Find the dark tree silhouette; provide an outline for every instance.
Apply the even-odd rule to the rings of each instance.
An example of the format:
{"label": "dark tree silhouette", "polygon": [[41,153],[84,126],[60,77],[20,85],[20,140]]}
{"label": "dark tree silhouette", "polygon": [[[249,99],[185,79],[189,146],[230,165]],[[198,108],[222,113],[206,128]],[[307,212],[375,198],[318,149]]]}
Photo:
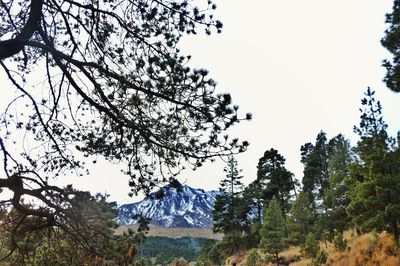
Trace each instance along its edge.
{"label": "dark tree silhouette", "polygon": [[[101,156],[114,163],[125,163],[124,172],[129,176],[133,194],[141,190],[147,193],[160,182],[170,182],[186,164],[196,168],[208,159],[244,151],[248,143],[229,139],[224,132],[240,120],[237,113],[238,107],[233,105],[229,94],[215,94],[216,82],[209,77],[205,69],[192,69],[187,66],[190,56],[182,55],[178,48],[179,41],[184,34],[195,34],[199,27],[209,34],[213,31],[220,32],[222,25],[210,12],[216,6],[210,1],[205,2],[204,6],[196,7],[192,1],[100,0],[91,1],[57,0],[42,0],[20,1],[6,0],[0,2],[0,64],[11,86],[6,86],[6,81],[2,81],[2,89],[13,88],[16,94],[1,116],[0,147],[3,173],[0,179],[0,188],[12,191],[10,200],[1,201],[3,205],[11,205],[23,215],[41,217],[41,222],[47,226],[57,225],[72,203],[74,191],[50,185],[52,179],[69,171],[81,173],[85,171],[84,157]],[[35,198],[42,203],[37,209],[20,202],[27,196]]]}
{"label": "dark tree silhouette", "polygon": [[244,186],[241,180],[244,177],[240,175],[242,170],[238,168],[237,160],[231,155],[224,170],[226,174],[226,178],[220,181],[220,194],[216,196],[216,200],[212,214],[213,218],[213,231],[226,233],[237,230],[243,229],[247,226],[246,221],[248,209],[242,196],[244,188]]}
{"label": "dark tree silhouette", "polygon": [[381,41],[382,45],[393,55],[393,59],[386,59],[383,61],[383,65],[387,70],[386,75],[384,79],[388,88],[395,92],[400,92],[400,40],[399,36],[400,30],[400,1],[395,0],[393,6],[392,13],[386,15],[386,21],[389,25],[388,29],[385,31],[385,35]]}
{"label": "dark tree silhouette", "polygon": [[259,160],[257,167],[257,180],[261,186],[259,188],[263,196],[265,209],[274,196],[278,203],[282,213],[285,223],[285,234],[287,237],[286,223],[287,219],[287,215],[290,209],[291,200],[296,194],[297,180],[294,179],[292,173],[285,168],[285,158],[275,149],[271,148],[270,150],[265,151],[264,155]]}

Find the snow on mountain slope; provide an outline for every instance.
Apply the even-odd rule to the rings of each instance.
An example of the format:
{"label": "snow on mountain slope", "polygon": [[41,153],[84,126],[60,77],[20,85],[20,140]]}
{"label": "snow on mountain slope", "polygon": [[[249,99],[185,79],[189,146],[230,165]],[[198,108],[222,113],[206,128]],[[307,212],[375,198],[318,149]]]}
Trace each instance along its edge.
{"label": "snow on mountain slope", "polygon": [[217,191],[205,191],[202,189],[195,189],[185,185],[183,185],[180,191],[168,186],[164,187],[164,196],[161,200],[156,198],[156,193],[152,193],[150,196],[139,202],[130,204],[121,205],[118,209],[118,216],[116,220],[120,225],[127,225],[136,223],[136,220],[131,217],[135,214],[140,214],[144,217],[151,218],[151,223],[157,225],[170,228],[171,227],[186,227],[209,228],[212,226],[212,217],[211,213],[215,202],[215,197],[220,193]]}

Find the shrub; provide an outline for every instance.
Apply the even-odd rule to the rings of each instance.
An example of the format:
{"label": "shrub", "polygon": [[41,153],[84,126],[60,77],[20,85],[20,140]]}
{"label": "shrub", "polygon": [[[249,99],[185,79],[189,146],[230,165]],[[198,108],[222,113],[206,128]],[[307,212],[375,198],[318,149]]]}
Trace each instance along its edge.
{"label": "shrub", "polygon": [[318,250],[318,252],[317,252],[315,257],[312,260],[312,265],[314,266],[318,266],[326,263],[328,255],[324,250]]}
{"label": "shrub", "polygon": [[319,242],[320,241],[316,240],[315,235],[311,232],[309,233],[308,233],[306,237],[305,242],[301,247],[300,253],[307,258],[315,258],[320,248],[319,246]]}
{"label": "shrub", "polygon": [[253,249],[249,254],[247,258],[246,265],[247,266],[256,266],[260,265],[261,258],[256,249]]}
{"label": "shrub", "polygon": [[347,241],[348,240],[344,239],[343,234],[342,232],[339,232],[335,237],[333,242],[334,246],[337,251],[344,251],[347,247]]}

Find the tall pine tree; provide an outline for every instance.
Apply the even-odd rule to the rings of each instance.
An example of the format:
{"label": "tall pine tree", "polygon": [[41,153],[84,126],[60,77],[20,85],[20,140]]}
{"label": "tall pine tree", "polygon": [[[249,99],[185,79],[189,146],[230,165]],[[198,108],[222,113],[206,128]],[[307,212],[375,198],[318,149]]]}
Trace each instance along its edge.
{"label": "tall pine tree", "polygon": [[326,134],[322,130],[317,136],[315,146],[311,143],[307,143],[301,147],[301,161],[304,165],[304,175],[302,180],[303,186],[303,190],[309,194],[311,198],[317,202],[317,206],[321,206],[324,196],[325,190],[329,187],[328,176],[328,146]]}
{"label": "tall pine tree", "polygon": [[374,96],[375,92],[368,88],[362,101],[363,108],[359,110],[362,112],[361,119],[359,126],[354,128],[355,132],[359,134],[360,140],[357,144],[355,151],[357,155],[357,160],[351,171],[352,190],[350,191],[351,201],[347,209],[356,224],[365,231],[369,231],[374,229],[379,231],[386,230],[390,231],[398,244],[399,242],[399,235],[398,226],[400,218],[400,176],[399,143],[394,144],[394,139],[389,137],[386,130],[387,126],[382,117],[382,108],[380,102],[375,100]]}
{"label": "tall pine tree", "polygon": [[[259,187],[262,191],[262,195],[265,202],[268,203],[274,196],[276,199],[280,207],[282,215],[285,221],[285,229],[286,229],[286,218],[289,211],[291,198],[296,194],[296,183],[292,173],[285,168],[285,158],[277,152],[279,151],[272,149],[266,151],[259,161],[257,168],[257,180],[260,185]],[[287,236],[287,230],[285,231]]]}
{"label": "tall pine tree", "polygon": [[290,214],[288,221],[289,240],[291,244],[297,245],[304,243],[307,235],[311,230],[312,232],[312,227],[316,219],[316,214],[314,206],[309,198],[309,194],[302,191],[298,195],[291,209]]}
{"label": "tall pine tree", "polygon": [[328,229],[332,234],[335,230],[342,232],[345,230],[348,224],[348,216],[346,212],[346,209],[350,201],[347,194],[348,190],[349,171],[349,167],[352,161],[351,147],[349,142],[341,133],[329,141],[328,145],[329,149],[328,168],[328,176],[329,188],[325,191],[324,202],[328,209]]}
{"label": "tall pine tree", "polygon": [[315,145],[311,143],[307,143],[301,147],[301,161],[304,165],[304,175],[302,180],[304,192],[308,193],[317,214],[317,220],[315,221],[313,229],[319,239],[323,237],[326,245],[329,237],[325,233],[329,227],[328,224],[328,208],[326,204],[324,195],[329,188],[328,159],[328,140],[325,132],[322,131],[317,135]]}
{"label": "tall pine tree", "polygon": [[247,214],[247,207],[242,197],[243,190],[244,186],[241,180],[244,177],[240,175],[241,170],[238,169],[237,162],[233,156],[230,156],[224,171],[226,173],[226,177],[220,183],[220,190],[221,194],[216,197],[216,200],[212,214],[213,216],[213,228],[214,232],[221,232],[226,233],[230,231],[239,230],[243,229],[247,226],[246,222]]}
{"label": "tall pine tree", "polygon": [[263,226],[260,231],[261,239],[260,247],[267,253],[271,256],[272,260],[279,266],[279,254],[285,247],[285,243],[286,239],[285,234],[285,222],[281,212],[281,208],[276,198],[273,197],[265,211],[264,220]]}

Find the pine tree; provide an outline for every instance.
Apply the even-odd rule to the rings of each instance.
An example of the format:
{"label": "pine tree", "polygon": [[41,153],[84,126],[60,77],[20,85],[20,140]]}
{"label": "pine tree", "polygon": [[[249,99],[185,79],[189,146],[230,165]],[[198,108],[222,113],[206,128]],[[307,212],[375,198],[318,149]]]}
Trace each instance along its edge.
{"label": "pine tree", "polygon": [[[227,130],[242,120],[238,114],[238,106],[233,104],[231,96],[227,93],[216,93],[216,83],[200,65],[194,69],[189,67],[190,55],[179,50],[180,41],[183,37],[203,30],[208,34],[221,31],[222,23],[214,18],[212,10],[217,7],[211,0],[195,1],[100,0],[96,1],[49,1],[41,0],[19,1],[8,0],[0,2],[0,66],[2,74],[1,87],[15,94],[1,111],[0,150],[0,161],[4,163],[0,170],[0,190],[5,189],[10,192],[10,200],[0,202],[0,208],[8,208],[10,204],[23,215],[42,221],[50,228],[56,227],[65,228],[72,219],[67,210],[75,193],[52,182],[61,175],[73,173],[82,175],[88,172],[88,157],[95,158],[100,157],[119,166],[128,179],[132,195],[142,192],[149,194],[155,188],[174,181],[178,173],[186,167],[197,168],[209,160],[245,151],[249,143],[228,137]],[[27,197],[41,206],[28,206],[20,203]],[[244,119],[252,118],[249,113]],[[41,73],[39,83],[37,73]]]}
{"label": "pine tree", "polygon": [[322,130],[317,136],[315,145],[307,143],[301,147],[301,161],[304,165],[304,175],[302,180],[303,186],[303,190],[309,193],[313,200],[315,201],[318,208],[324,207],[321,204],[323,200],[326,189],[329,187],[328,176],[328,146],[326,134]]}
{"label": "pine tree", "polygon": [[388,70],[384,79],[388,88],[396,92],[400,92],[400,29],[400,0],[395,0],[393,5],[393,9],[392,13],[386,15],[386,23],[389,23],[389,28],[385,31],[385,35],[381,42],[384,47],[393,55],[393,59],[389,60],[387,59],[383,61],[383,65]]}
{"label": "pine tree", "polygon": [[398,225],[400,217],[400,178],[399,143],[394,146],[394,140],[388,136],[386,130],[387,126],[382,117],[382,108],[380,102],[375,100],[374,96],[374,92],[369,87],[362,101],[363,106],[360,125],[354,128],[355,132],[359,134],[360,140],[357,144],[355,151],[358,157],[356,162],[351,169],[351,181],[352,187],[350,193],[351,201],[347,209],[351,215],[354,223],[358,225],[363,231],[370,231],[374,229],[378,231],[386,230],[391,231],[397,243],[399,243],[399,238]]}
{"label": "pine tree", "polygon": [[226,178],[221,181],[220,184],[220,191],[228,194],[231,198],[232,199],[241,195],[243,191],[244,187],[243,182],[242,184],[241,179],[244,177],[240,175],[240,174],[242,170],[238,168],[237,162],[235,158],[231,155],[228,160],[227,165],[224,169],[224,171],[226,174]]}
{"label": "pine tree", "polygon": [[328,222],[328,208],[326,202],[324,201],[326,192],[329,188],[328,159],[328,143],[326,133],[322,131],[317,135],[315,145],[307,143],[301,147],[301,153],[302,157],[301,161],[304,165],[304,175],[302,180],[303,186],[303,191],[307,192],[314,205],[315,210],[318,215],[314,225],[314,230],[318,238],[323,237],[326,245],[329,239],[329,235],[324,234],[329,227]]}
{"label": "pine tree", "polygon": [[328,145],[329,149],[328,168],[328,176],[329,188],[325,191],[324,202],[328,210],[327,216],[328,222],[328,230],[332,233],[336,230],[340,232],[344,231],[348,223],[348,217],[346,210],[350,200],[347,195],[348,189],[349,169],[352,159],[351,149],[348,139],[347,141],[341,133],[329,141]]}
{"label": "pine tree", "polygon": [[285,223],[284,218],[282,215],[281,209],[277,200],[274,196],[265,211],[264,219],[264,223],[260,231],[261,239],[260,247],[263,248],[266,253],[270,254],[273,261],[279,266],[279,254],[285,247]]}
{"label": "pine tree", "polygon": [[260,185],[259,187],[262,191],[262,196],[265,202],[270,201],[274,196],[279,204],[281,211],[282,216],[284,217],[285,225],[285,233],[287,237],[286,222],[286,218],[290,208],[290,202],[291,198],[295,195],[296,191],[295,191],[297,183],[294,181],[293,174],[285,168],[285,158],[281,155],[274,149],[270,149],[265,152],[263,157],[260,158],[257,168],[257,181]]}
{"label": "pine tree", "polygon": [[260,224],[262,223],[262,213],[264,205],[263,193],[261,185],[259,181],[260,180],[255,180],[247,186],[244,191],[244,198],[247,200],[251,210],[254,217],[254,222],[256,222]]}
{"label": "pine tree", "polygon": [[311,232],[307,234],[305,241],[303,245],[301,245],[301,251],[300,249],[301,254],[307,258],[314,258],[316,257],[318,252],[320,249],[319,242],[316,238],[314,233],[312,232]]}
{"label": "pine tree", "polygon": [[291,209],[290,214],[288,221],[289,241],[293,244],[303,244],[307,235],[312,229],[312,227],[316,219],[316,213],[312,203],[309,198],[309,194],[302,191],[298,195]]}
{"label": "pine tree", "polygon": [[236,230],[241,230],[247,227],[247,213],[248,211],[246,201],[241,197],[242,195],[244,186],[241,180],[244,177],[240,175],[241,170],[237,168],[237,162],[232,155],[230,156],[224,171],[227,177],[220,182],[220,190],[221,194],[216,197],[216,200],[212,214],[213,216],[213,228],[214,232],[221,232],[225,233]]}

